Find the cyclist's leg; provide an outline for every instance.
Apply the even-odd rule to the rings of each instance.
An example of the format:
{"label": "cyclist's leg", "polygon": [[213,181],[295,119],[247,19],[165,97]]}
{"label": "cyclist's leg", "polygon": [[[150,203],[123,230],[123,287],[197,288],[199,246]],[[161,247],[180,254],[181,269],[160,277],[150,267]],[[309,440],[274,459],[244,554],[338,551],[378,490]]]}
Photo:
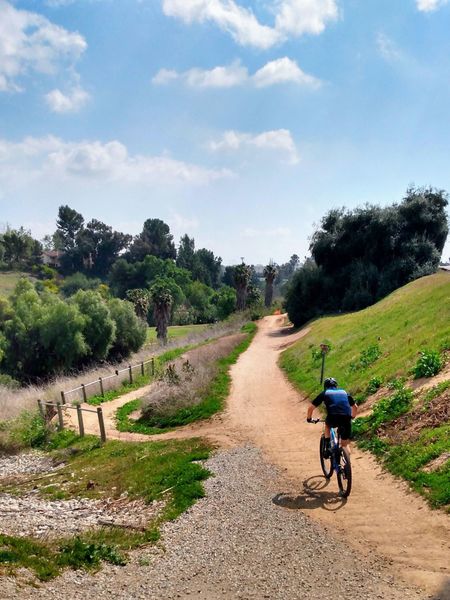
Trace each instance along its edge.
{"label": "cyclist's leg", "polygon": [[352,426],[351,425],[351,417],[342,416],[339,420],[340,420],[339,427],[340,440],[340,444],[342,448],[346,448],[350,453],[350,445],[349,447],[350,442]]}

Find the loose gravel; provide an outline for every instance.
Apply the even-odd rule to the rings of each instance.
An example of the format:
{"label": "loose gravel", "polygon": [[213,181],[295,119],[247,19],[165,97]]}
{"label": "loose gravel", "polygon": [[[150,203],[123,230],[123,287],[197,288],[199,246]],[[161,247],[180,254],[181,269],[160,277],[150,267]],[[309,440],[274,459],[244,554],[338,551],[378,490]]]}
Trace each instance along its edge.
{"label": "loose gravel", "polygon": [[344,597],[348,600],[405,600],[429,597],[400,584],[381,561],[360,556],[298,510],[290,510],[279,505],[276,499],[284,487],[276,470],[264,462],[258,450],[248,447],[218,453],[207,462],[207,466],[215,475],[205,483],[207,496],[175,521],[165,524],[161,544],[133,552],[126,567],[106,566],[93,576],[83,572],[65,571],[61,577],[39,588],[23,587],[19,590],[14,579],[3,579],[0,598],[72,600],[86,598],[127,600],[132,598],[151,600],[179,598],[227,599],[320,600],[331,597]]}
{"label": "loose gravel", "polygon": [[45,473],[53,469],[53,461],[49,456],[36,451],[9,456],[0,457],[0,479],[12,476],[16,476],[22,474],[34,474]]}

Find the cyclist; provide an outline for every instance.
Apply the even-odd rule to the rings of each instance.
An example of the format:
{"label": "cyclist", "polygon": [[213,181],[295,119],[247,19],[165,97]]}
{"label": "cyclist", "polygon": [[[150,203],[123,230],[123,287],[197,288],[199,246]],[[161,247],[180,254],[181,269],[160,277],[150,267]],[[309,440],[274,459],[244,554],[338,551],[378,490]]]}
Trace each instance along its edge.
{"label": "cyclist", "polygon": [[337,381],[331,377],[324,380],[324,389],[312,402],[307,411],[307,422],[312,422],[312,415],[315,408],[319,406],[323,402],[326,408],[327,414],[325,421],[325,432],[326,452],[329,457],[330,441],[330,427],[338,427],[341,439],[341,446],[344,447],[348,446],[351,435],[351,420],[357,415],[357,406],[353,398],[343,389],[338,387]]}

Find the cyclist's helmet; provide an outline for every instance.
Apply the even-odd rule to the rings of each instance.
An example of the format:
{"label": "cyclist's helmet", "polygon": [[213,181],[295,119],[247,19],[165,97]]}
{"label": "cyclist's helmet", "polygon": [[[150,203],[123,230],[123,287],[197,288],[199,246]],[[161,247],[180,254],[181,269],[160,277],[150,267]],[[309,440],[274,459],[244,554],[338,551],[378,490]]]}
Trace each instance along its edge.
{"label": "cyclist's helmet", "polygon": [[326,390],[332,388],[337,388],[338,384],[336,380],[334,378],[330,377],[331,378],[326,378],[324,382],[324,389]]}

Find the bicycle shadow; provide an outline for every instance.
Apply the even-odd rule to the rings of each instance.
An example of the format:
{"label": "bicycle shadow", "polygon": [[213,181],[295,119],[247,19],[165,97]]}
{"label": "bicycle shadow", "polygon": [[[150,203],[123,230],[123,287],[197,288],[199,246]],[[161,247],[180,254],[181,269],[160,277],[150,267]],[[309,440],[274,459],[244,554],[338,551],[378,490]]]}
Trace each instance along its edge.
{"label": "bicycle shadow", "polygon": [[343,498],[339,496],[337,491],[326,490],[330,483],[323,475],[315,475],[303,481],[303,492],[297,495],[290,493],[277,493],[272,500],[275,505],[294,510],[312,510],[320,508],[333,512],[340,510],[347,502],[347,498]]}

